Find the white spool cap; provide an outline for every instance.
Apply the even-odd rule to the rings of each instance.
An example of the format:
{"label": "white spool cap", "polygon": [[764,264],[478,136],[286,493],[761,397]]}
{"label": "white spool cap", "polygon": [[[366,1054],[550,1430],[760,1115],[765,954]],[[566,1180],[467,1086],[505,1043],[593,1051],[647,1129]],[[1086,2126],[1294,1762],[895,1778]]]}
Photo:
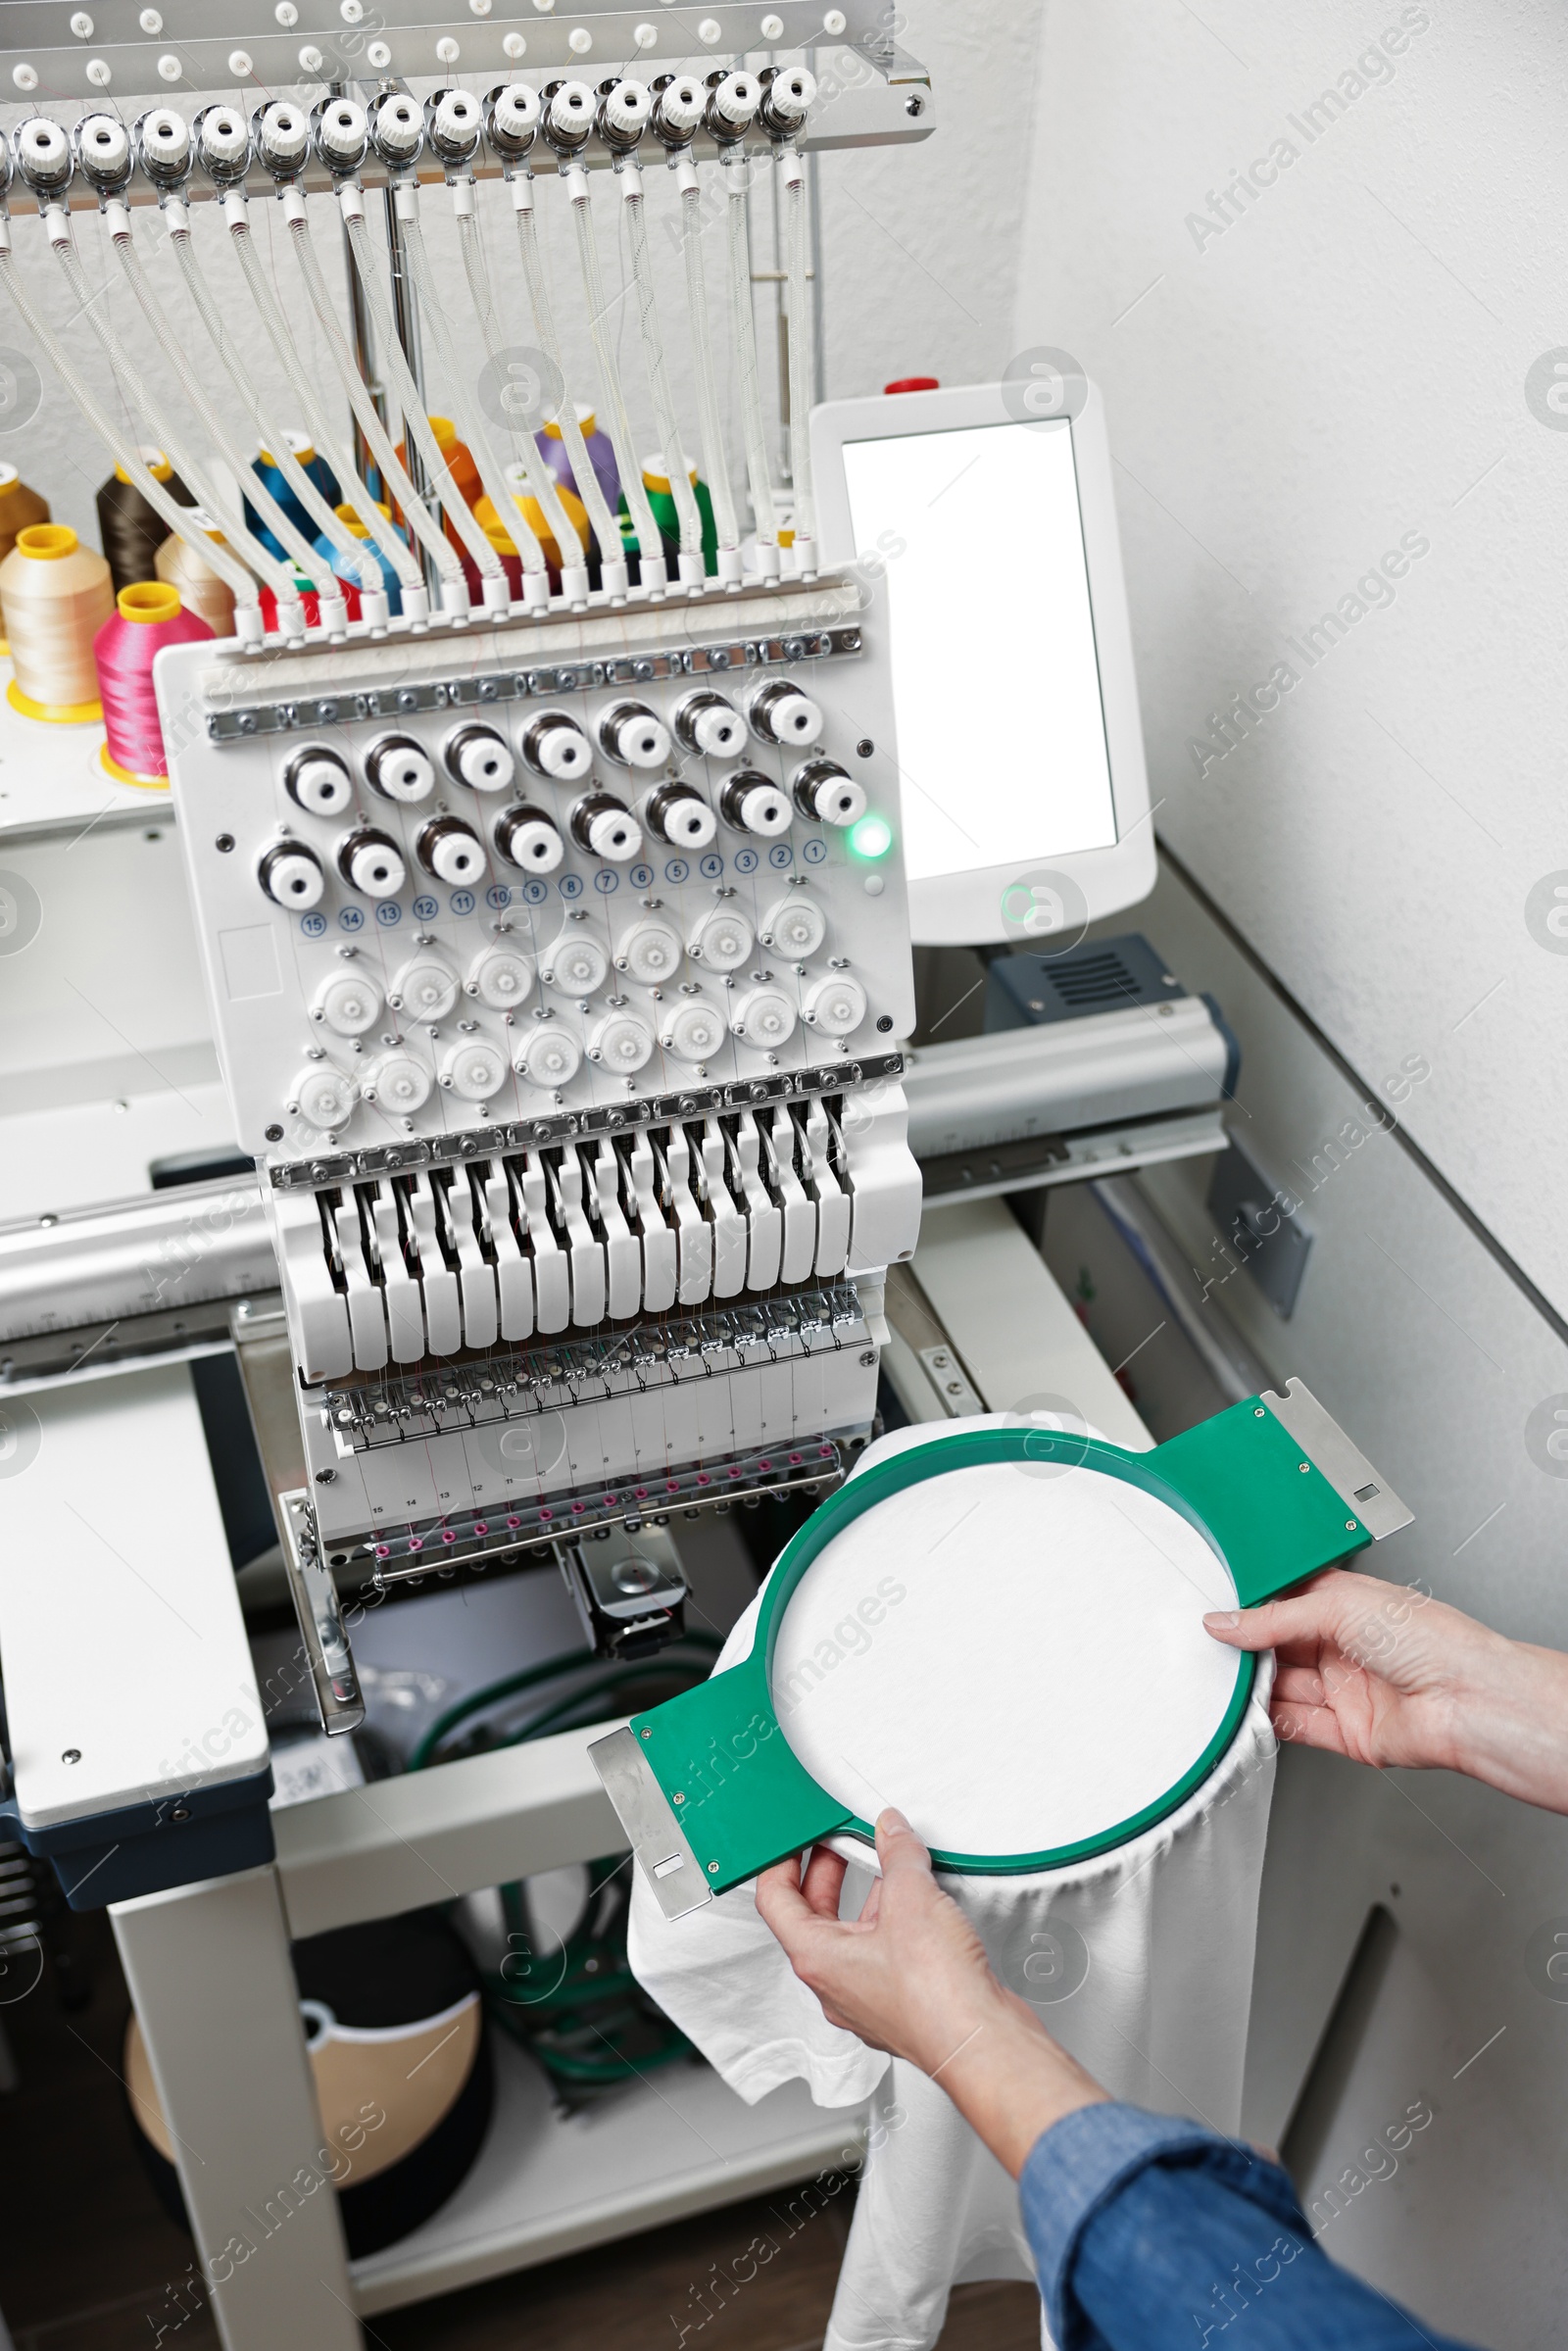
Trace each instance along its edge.
{"label": "white spool cap", "polygon": [[90,173],[112,178],[123,172],[130,161],[130,136],[123,122],[108,115],[94,115],[79,122],[75,133],[79,152]]}
{"label": "white spool cap", "polygon": [[639,134],[647,124],[652,109],[651,93],[643,83],[630,78],[619,81],[601,103],[606,126],[629,138]]}
{"label": "white spool cap", "polygon": [[686,1004],[672,1014],[661,1040],[664,1049],[682,1060],[694,1063],[707,1062],[719,1051],[724,1041],[725,1031],[723,1019],[717,1008],[704,1001]]}
{"label": "white spool cap", "polygon": [[746,73],[735,73],[725,76],[710,94],[710,111],[716,122],[732,131],[743,131],[755,119],[761,96],[760,84],[756,76]]}
{"label": "white spool cap", "polygon": [[818,94],[815,76],[802,65],[780,70],[770,84],[767,95],[768,107],[783,121],[803,122]]}
{"label": "white spool cap", "polygon": [[276,852],[267,858],[263,870],[263,887],[274,902],[293,910],[307,911],[320,902],[324,888],[324,874],[319,861],[313,853],[301,846]]}
{"label": "white spool cap", "polygon": [[590,1056],[618,1075],[631,1075],[644,1066],[652,1055],[655,1041],[651,1031],[643,1021],[627,1013],[614,1013],[599,1022],[592,1033],[589,1049]]}
{"label": "white spool cap", "polygon": [[548,1089],[559,1089],[574,1078],[581,1064],[581,1049],[572,1034],[554,1024],[538,1028],[530,1038],[516,1064],[518,1072],[535,1085]]}
{"label": "white spool cap", "polygon": [[563,782],[574,781],[585,775],[592,765],[592,751],[586,737],[574,721],[562,715],[552,715],[529,729],[525,747],[534,764],[546,775]]}
{"label": "white spool cap", "polygon": [[347,1037],[362,1036],[372,1027],[381,1010],[381,993],[369,971],[353,967],[330,976],[318,990],[312,1005],[312,1017],[336,1034]]}
{"label": "white spool cap", "polygon": [[494,1011],[512,1011],[525,1003],[532,990],[533,974],[527,958],[513,950],[496,947],[480,955],[471,968],[467,984],[467,991]]}
{"label": "white spool cap", "polygon": [[182,174],[188,167],[190,158],[190,133],[184,119],[172,109],[161,107],[154,110],[143,119],[139,132],[141,149],[148,163],[156,170],[172,175]]}
{"label": "white spool cap", "polygon": [[362,1090],[365,1101],[375,1102],[385,1111],[394,1115],[411,1115],[423,1106],[433,1089],[431,1076],[418,1061],[406,1053],[394,1052],[378,1057],[366,1072]]}
{"label": "white spool cap", "polygon": [[564,842],[557,826],[542,817],[532,816],[498,828],[498,849],[511,863],[531,874],[545,875],[557,870],[564,857]]}
{"label": "white spool cap", "polygon": [[366,896],[378,900],[393,898],[403,887],[408,877],[404,858],[393,846],[379,841],[366,840],[356,845],[348,860],[349,875],[354,888]]}
{"label": "white spool cap", "polygon": [[677,935],[667,924],[655,919],[645,919],[634,924],[616,944],[615,966],[641,985],[662,986],[674,978],[683,961],[683,947]]}
{"label": "white spool cap", "polygon": [[290,1100],[297,1104],[299,1116],[311,1126],[321,1131],[330,1131],[342,1126],[352,1113],[357,1091],[353,1080],[325,1063],[308,1068],[296,1079]]}
{"label": "white spool cap", "polygon": [[394,1010],[407,1013],[410,1018],[424,1023],[437,1022],[450,1014],[458,1001],[459,983],[457,976],[443,960],[426,952],[416,956],[397,973],[387,1000]]}
{"label": "white spool cap", "polygon": [[808,1024],[833,1036],[847,1036],[861,1025],[866,1015],[867,1004],[864,990],[857,980],[845,974],[833,973],[815,982],[805,997],[804,1015]]}
{"label": "white spool cap", "polygon": [[249,147],[249,135],[243,116],[237,110],[218,105],[205,111],[200,121],[200,144],[202,159],[207,166],[224,170],[234,170],[246,160]]}
{"label": "white spool cap", "polygon": [[286,779],[288,791],[299,807],[314,814],[334,815],[342,813],[353,800],[352,780],[342,760],[330,752],[314,749],[289,764]]}
{"label": "white spool cap", "polygon": [[368,120],[365,109],[356,102],[345,97],[335,97],[323,108],[318,120],[318,139],[322,155],[330,165],[353,168],[363,158],[368,140]]}
{"label": "white spool cap", "polygon": [[380,99],[373,108],[371,135],[378,150],[394,163],[409,163],[416,158],[423,144],[423,118],[417,103],[403,93],[393,92]]}
{"label": "white spool cap", "polygon": [[804,959],[816,953],[823,943],[826,933],[826,916],[818,903],[803,892],[794,892],[767,911],[760,936],[764,945],[770,945],[792,959]]}
{"label": "white spool cap", "polygon": [[569,933],[559,940],[542,964],[542,976],[547,983],[571,996],[579,998],[592,995],[604,984],[609,972],[609,958],[597,941],[583,934]]}
{"label": "white spool cap", "polygon": [[689,75],[681,75],[658,95],[657,108],[661,129],[673,136],[689,138],[701,124],[707,102],[707,94],[700,79]]}
{"label": "white spool cap", "polygon": [[373,789],[384,797],[406,805],[421,802],[433,791],[436,780],[435,768],[428,756],[416,744],[401,738],[370,747],[366,759],[367,775]]}
{"label": "white spool cap", "polygon": [[440,1073],[442,1085],[467,1102],[483,1102],[496,1093],[508,1075],[508,1062],[498,1048],[484,1040],[470,1039],[453,1046],[444,1054]]}
{"label": "white spool cap", "polygon": [[450,761],[462,781],[477,792],[488,793],[505,789],[513,783],[515,771],[514,756],[502,737],[491,730],[476,727],[463,730],[463,738],[457,745]]}
{"label": "white spool cap", "polygon": [[789,829],[792,818],[790,802],[782,790],[773,784],[758,783],[748,788],[738,798],[738,811],[742,826],[747,832],[762,838],[775,838]]}
{"label": "white spool cap", "polygon": [[448,825],[431,844],[428,854],[428,865],[435,878],[451,887],[469,887],[483,876],[486,861],[483,845],[466,826]]}
{"label": "white spool cap", "polygon": [[688,955],[720,973],[740,968],[752,952],[755,936],[744,914],[722,906],[706,914],[696,926],[688,941]]}
{"label": "white spool cap", "polygon": [[735,1033],[756,1049],[774,1051],[788,1041],[797,1024],[796,1007],[779,989],[762,987],[751,991],[737,1006],[732,1022]]}
{"label": "white spool cap", "polygon": [[524,147],[533,137],[539,124],[541,110],[538,94],[530,85],[514,82],[506,85],[496,93],[491,103],[491,123],[496,138],[506,147]]}
{"label": "white spool cap", "polygon": [[671,744],[670,732],[662,719],[646,710],[634,709],[621,713],[612,714],[604,727],[605,744],[612,757],[623,764],[645,769],[661,768],[669,756]]}
{"label": "white spool cap", "polygon": [[639,855],[644,844],[640,825],[629,810],[617,808],[598,810],[588,818],[586,826],[588,845],[593,854],[611,862],[619,863],[629,862]]}
{"label": "white spool cap", "polygon": [[703,757],[726,759],[738,756],[744,748],[746,739],[745,725],[739,713],[731,707],[715,702],[701,709],[691,721],[691,733],[697,749]]}
{"label": "white spool cap", "polygon": [[576,144],[584,140],[594,124],[595,101],[593,90],[583,81],[566,80],[557,89],[549,104],[546,126],[565,143]]}
{"label": "white spool cap", "polygon": [[662,813],[662,823],[665,839],[675,846],[694,851],[706,848],[716,835],[716,819],[710,808],[695,795],[682,794],[669,802]]}
{"label": "white spool cap", "polygon": [[72,163],[69,138],[60,124],[48,118],[31,118],[15,132],[15,145],[18,165],[24,178],[30,185],[49,187],[64,186],[69,180]]}
{"label": "white spool cap", "polygon": [[766,739],[786,747],[805,749],[817,741],[822,731],[823,714],[816,703],[800,690],[791,690],[768,701],[765,710],[765,721],[759,729]]}
{"label": "white spool cap", "polygon": [[432,140],[443,157],[453,160],[466,160],[477,148],[482,119],[479,102],[473,94],[460,87],[445,91],[434,109],[431,120]]}
{"label": "white spool cap", "polygon": [[295,169],[305,161],[309,150],[309,122],[304,110],[288,101],[277,101],[268,106],[262,116],[259,131],[263,159],[268,168]]}

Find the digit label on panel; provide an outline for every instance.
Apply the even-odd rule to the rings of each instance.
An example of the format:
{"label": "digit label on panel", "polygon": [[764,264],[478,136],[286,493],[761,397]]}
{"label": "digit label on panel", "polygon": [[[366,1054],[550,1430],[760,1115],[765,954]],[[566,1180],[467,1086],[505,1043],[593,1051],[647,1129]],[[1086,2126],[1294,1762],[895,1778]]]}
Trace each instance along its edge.
{"label": "digit label on panel", "polygon": [[824,860],[827,855],[826,842],[817,836],[804,842],[802,853],[805,861],[811,864],[817,864]]}
{"label": "digit label on panel", "polygon": [[672,886],[679,886],[689,878],[690,867],[687,861],[681,858],[674,858],[667,861],[664,870],[664,879]]}
{"label": "digit label on panel", "polygon": [[375,915],[377,923],[385,928],[397,925],[402,919],[402,907],[394,901],[381,901],[376,905]]}
{"label": "digit label on panel", "polygon": [[314,911],[301,916],[301,932],[306,938],[317,939],[324,935],[327,927],[325,916]]}
{"label": "digit label on panel", "polygon": [[474,911],[476,904],[475,895],[469,890],[460,890],[453,894],[449,902],[451,914],[456,917],[466,917]]}
{"label": "digit label on panel", "polygon": [[486,892],[486,902],[493,909],[502,910],[511,905],[513,893],[509,885],[494,885]]}
{"label": "digit label on panel", "polygon": [[615,891],[618,886],[618,874],[608,868],[603,868],[595,874],[595,887],[602,894],[607,895]]}
{"label": "digit label on panel", "polygon": [[637,864],[631,868],[628,877],[629,882],[634,888],[645,889],[651,886],[655,878],[653,868],[646,864]]}
{"label": "digit label on panel", "polygon": [[563,875],[559,885],[561,896],[567,901],[574,900],[582,895],[583,885],[581,878],[573,872]]}
{"label": "digit label on panel", "polygon": [[710,854],[704,857],[700,861],[699,870],[706,879],[716,879],[722,876],[724,868],[724,861],[722,856]]}
{"label": "digit label on panel", "polygon": [[769,863],[774,867],[781,870],[789,867],[793,861],[793,852],[790,846],[784,843],[775,843],[768,852]]}
{"label": "digit label on panel", "polygon": [[414,899],[412,909],[415,917],[421,922],[430,922],[435,920],[439,913],[439,903],[433,896],[422,895]]}
{"label": "digit label on panel", "polygon": [[759,862],[758,852],[745,848],[737,853],[735,858],[736,870],[743,874],[750,874],[757,869]]}
{"label": "digit label on panel", "polygon": [[364,927],[365,917],[362,907],[351,906],[340,909],[338,916],[339,927],[347,932],[356,932]]}

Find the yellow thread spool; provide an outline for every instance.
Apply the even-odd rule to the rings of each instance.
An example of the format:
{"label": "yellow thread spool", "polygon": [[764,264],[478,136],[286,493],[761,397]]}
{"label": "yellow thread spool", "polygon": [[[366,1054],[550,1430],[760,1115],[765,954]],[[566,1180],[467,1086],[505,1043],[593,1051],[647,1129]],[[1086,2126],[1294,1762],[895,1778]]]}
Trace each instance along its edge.
{"label": "yellow thread spool", "polygon": [[6,691],[10,705],[26,716],[59,724],[96,722],[102,715],[93,647],[95,635],[116,611],[109,565],[101,556],[81,546],[74,530],[50,523],[26,525],[0,566],[0,604],[4,607],[15,674]]}

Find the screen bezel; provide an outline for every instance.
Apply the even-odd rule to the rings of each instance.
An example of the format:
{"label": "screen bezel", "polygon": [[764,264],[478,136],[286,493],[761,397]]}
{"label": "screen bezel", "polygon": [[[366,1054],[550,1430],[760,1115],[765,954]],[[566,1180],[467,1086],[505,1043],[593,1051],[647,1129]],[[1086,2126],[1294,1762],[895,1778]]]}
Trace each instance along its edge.
{"label": "screen bezel", "polygon": [[[1130,628],[1102,399],[1091,382],[1080,412],[1069,418],[1116,832],[1113,846],[1020,863],[1015,861],[908,882],[911,936],[916,945],[998,943],[1011,936],[1002,916],[1003,894],[1023,870],[1034,874],[1046,867],[1069,877],[1083,897],[1085,921],[1113,913],[1146,898],[1155,879],[1155,856]],[[823,567],[851,570],[866,595],[868,615],[887,612],[878,552],[856,550],[843,450],[846,443],[1020,422],[1003,385],[992,384],[831,402],[812,411],[811,444]]]}

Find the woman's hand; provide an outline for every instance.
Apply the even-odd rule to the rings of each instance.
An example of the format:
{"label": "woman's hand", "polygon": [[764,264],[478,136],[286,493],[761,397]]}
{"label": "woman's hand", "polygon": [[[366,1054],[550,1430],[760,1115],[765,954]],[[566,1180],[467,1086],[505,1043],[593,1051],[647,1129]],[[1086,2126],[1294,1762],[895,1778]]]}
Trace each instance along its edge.
{"label": "woman's hand", "polygon": [[858,1920],[840,1921],[837,1909],[847,1864],[824,1848],[810,1850],[803,1877],[798,1856],[760,1874],[756,1906],[830,2022],[915,2065],[940,2082],[987,2144],[1015,2176],[1041,2132],[1061,2116],[1107,2094],[1052,2040],[1030,2008],[997,1982],[972,1923],[934,1881],[928,1852],[903,1815],[890,1808],[876,1823],[881,1872]]}
{"label": "woman's hand", "polygon": [[1206,1615],[1205,1627],[1216,1640],[1243,1650],[1276,1649],[1279,1661],[1271,1698],[1271,1716],[1280,1739],[1322,1748],[1376,1767],[1445,1768],[1459,1771],[1544,1808],[1568,1813],[1568,1659],[1556,1651],[1510,1641],[1455,1609],[1402,1587],[1341,1570],[1328,1570],[1297,1595],[1248,1610]]}

